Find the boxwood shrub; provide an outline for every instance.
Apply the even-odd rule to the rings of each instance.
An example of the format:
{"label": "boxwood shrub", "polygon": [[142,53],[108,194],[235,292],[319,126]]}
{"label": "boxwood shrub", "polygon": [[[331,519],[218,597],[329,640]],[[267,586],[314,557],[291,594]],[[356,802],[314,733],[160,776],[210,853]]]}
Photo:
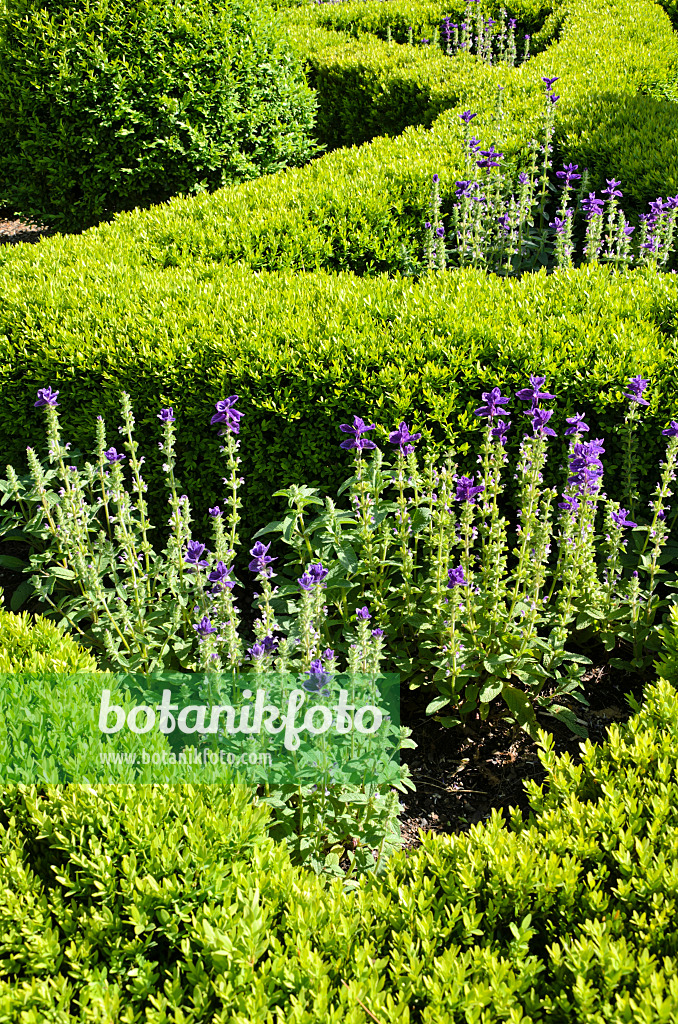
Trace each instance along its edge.
{"label": "boxwood shrub", "polygon": [[130,5],[123,0],[7,0],[0,9],[0,133],[5,140],[0,157],[0,203],[26,219],[35,219],[63,231],[77,231],[113,216],[117,212],[164,202],[172,196],[206,191],[306,162],[317,151],[311,137],[316,105],[300,64],[273,23],[273,11],[256,0],[144,0]]}

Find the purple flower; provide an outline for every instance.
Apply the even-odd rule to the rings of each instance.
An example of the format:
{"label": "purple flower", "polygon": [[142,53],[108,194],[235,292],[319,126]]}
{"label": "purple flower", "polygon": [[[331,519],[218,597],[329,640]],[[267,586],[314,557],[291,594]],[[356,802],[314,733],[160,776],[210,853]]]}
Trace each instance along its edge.
{"label": "purple flower", "polygon": [[482,169],[486,169],[489,171],[493,167],[499,166],[499,160],[503,157],[503,153],[497,152],[494,149],[494,145],[493,143],[488,151],[480,151],[481,155],[485,158],[484,160],[476,161],[478,167]]}
{"label": "purple flower", "polygon": [[339,429],[343,432],[353,434],[353,439],[341,442],[340,447],[344,449],[355,449],[359,450],[372,449],[376,448],[376,444],[369,440],[361,438],[360,435],[370,430],[376,429],[376,424],[366,425],[363,419],[355,415],[353,427],[347,424],[340,424]]}
{"label": "purple flower", "polygon": [[332,677],[326,671],[321,660],[317,659],[311,662],[308,679],[302,683],[302,688],[308,692],[319,693],[325,691]]}
{"label": "purple flower", "polygon": [[549,410],[537,408],[529,410],[526,414],[532,419],[533,431],[534,435],[549,436],[557,436],[554,430],[550,427],[546,425],[553,414],[553,410]]}
{"label": "purple flower", "polygon": [[315,581],[308,572],[304,572],[302,575],[297,581],[301,589],[308,592],[314,587]]}
{"label": "purple flower", "polygon": [[193,540],[189,540],[187,544],[187,551],[184,557],[184,561],[195,567],[205,567],[209,564],[207,560],[202,560],[201,557],[205,549],[205,545]]}
{"label": "purple flower", "polygon": [[327,661],[334,660],[335,656],[335,651],[327,647],[322,653],[322,658]]}
{"label": "purple flower", "polygon": [[111,448],[104,452],[104,454],[110,465],[123,460],[126,456],[121,453],[119,454],[115,448],[111,446]]}
{"label": "purple flower", "polygon": [[559,503],[558,507],[574,514],[580,507],[578,499],[573,496],[564,496],[563,502]]}
{"label": "purple flower", "polygon": [[559,100],[560,96],[552,93],[549,94],[549,99],[552,105],[556,105],[554,104]]}
{"label": "purple flower", "polygon": [[476,496],[480,494],[485,489],[484,484],[480,484],[474,487],[474,476],[469,477],[463,476],[458,478],[456,489],[456,501],[472,502]]}
{"label": "purple flower", "polygon": [[516,397],[522,401],[531,401],[532,409],[536,409],[539,402],[543,400],[552,400],[555,396],[549,393],[540,391],[541,386],[544,384],[545,378],[532,375],[530,375],[530,388],[524,388],[516,392]]}
{"label": "purple flower", "polygon": [[204,639],[209,635],[217,633],[218,631],[211,623],[209,617],[204,616],[198,624],[193,624],[193,628],[197,631],[200,638]]}
{"label": "purple flower", "polygon": [[402,421],[398,429],[389,434],[389,442],[400,447],[400,452],[404,455],[410,454],[414,449],[411,443],[421,438],[421,433],[411,434],[406,423]]}
{"label": "purple flower", "polygon": [[368,609],[366,605],[361,608],[356,609],[356,618],[359,620],[367,620],[371,618],[371,614]]}
{"label": "purple flower", "polygon": [[475,187],[475,183],[471,181],[457,181],[456,183],[457,189],[455,194],[457,198],[470,198]]}
{"label": "purple flower", "polygon": [[477,116],[477,113],[472,113],[469,109],[460,115],[460,119],[464,121],[466,125],[469,124],[471,120]]}
{"label": "purple flower", "polygon": [[621,528],[626,527],[637,527],[636,523],[627,519],[626,516],[630,513],[625,509],[620,507],[619,511],[611,514],[611,518],[614,523]]}
{"label": "purple flower", "polygon": [[598,490],[603,471],[599,457],[605,450],[600,439],[596,439],[588,442],[577,442],[573,444],[572,451],[569,458],[569,468],[572,476],[568,478],[568,483],[577,487],[581,494]]}
{"label": "purple flower", "polygon": [[662,431],[662,435],[673,437],[678,436],[678,421],[672,420],[669,427],[663,430]]}
{"label": "purple flower", "polygon": [[645,400],[642,396],[648,386],[649,382],[640,376],[637,376],[629,380],[629,392],[623,396],[643,406],[649,406],[649,402]]}
{"label": "purple flower", "polygon": [[481,141],[475,138],[471,138],[469,143],[469,147],[472,153],[478,151]]}
{"label": "purple flower", "polygon": [[252,660],[258,661],[263,657],[266,652],[266,648],[263,644],[259,642],[255,642],[252,648],[248,649],[248,654]]}
{"label": "purple flower", "polygon": [[443,226],[439,226],[438,228],[437,226],[435,233],[436,237],[441,239],[444,237],[445,231]]}
{"label": "purple flower", "polygon": [[438,183],[439,181],[439,176],[437,173],[433,175],[432,178],[433,183]]}
{"label": "purple flower", "polygon": [[264,545],[262,541],[257,541],[254,546],[249,552],[253,557],[248,566],[249,570],[256,573],[268,572],[266,567],[278,558],[270,557],[267,553],[272,544]]}
{"label": "purple flower", "polygon": [[563,164],[563,171],[556,171],[555,176],[558,178],[564,178],[563,185],[564,189],[568,187],[570,181],[578,181],[583,176],[574,172],[579,169],[579,164]]}
{"label": "purple flower", "polygon": [[329,574],[329,570],[324,568],[321,563],[318,563],[309,565],[307,570],[315,584],[321,584]]}
{"label": "purple flower", "polygon": [[566,417],[566,422],[572,425],[565,430],[565,436],[573,435],[577,435],[581,432],[588,432],[589,428],[584,421],[584,415],[582,412],[571,417]]}
{"label": "purple flower", "polygon": [[229,576],[231,568],[227,567],[223,561],[219,560],[216,566],[208,575],[208,581],[223,586],[225,586],[232,589],[235,585],[234,581],[230,580]]}
{"label": "purple flower", "polygon": [[516,19],[511,17],[508,21],[509,28],[514,29],[515,29],[516,25]]}
{"label": "purple flower", "polygon": [[566,213],[566,217],[562,219],[556,216],[554,219],[554,221],[549,223],[549,227],[555,228],[556,234],[561,235],[564,233],[566,222],[569,216],[571,211],[567,210]]}
{"label": "purple flower", "polygon": [[58,404],[56,399],[59,393],[59,390],[53,392],[50,385],[50,387],[39,389],[37,393],[38,399],[34,404],[34,407],[40,408],[44,406],[55,406]]}
{"label": "purple flower", "polygon": [[559,80],[559,77],[550,78],[546,77],[542,77],[542,80],[545,84],[548,91],[552,90],[553,85]]}
{"label": "purple flower", "polygon": [[489,392],[482,393],[482,400],[484,404],[474,410],[474,415],[478,417],[493,419],[495,415],[503,412],[500,406],[504,405],[509,401],[508,397],[502,397],[501,392],[499,387],[495,387]]}
{"label": "purple flower", "polygon": [[464,577],[464,570],[462,566],[448,570],[448,582],[447,589],[451,589],[457,586],[463,586],[468,585],[468,581]]}
{"label": "purple flower", "polygon": [[271,635],[269,634],[262,638],[261,644],[263,645],[265,653],[276,653],[278,649],[279,640]]}
{"label": "purple flower", "polygon": [[529,181],[529,176],[524,172],[520,172],[519,176],[518,177],[518,182],[523,185],[528,183]]}
{"label": "purple flower", "polygon": [[215,405],[216,412],[212,417],[210,421],[211,425],[224,423],[226,426],[226,430],[235,434],[239,434],[239,422],[243,415],[243,413],[234,408],[235,404],[239,399],[239,396],[233,395],[226,399],[218,401]]}
{"label": "purple flower", "polygon": [[375,638],[380,638],[384,636],[384,632],[381,628],[377,628],[373,630],[372,631],[371,635]]}
{"label": "purple flower", "polygon": [[609,195],[610,199],[616,197],[620,197],[624,194],[615,188],[622,182],[618,181],[614,179],[606,179],[608,188],[600,191],[604,195]]}
{"label": "purple flower", "polygon": [[587,215],[589,219],[596,215],[601,215],[603,212],[604,200],[597,198],[595,192],[590,192],[588,198],[587,198],[581,200],[581,207]]}
{"label": "purple flower", "polygon": [[209,515],[214,518],[222,517],[222,513],[218,505],[213,507],[214,508],[209,508],[208,511]]}
{"label": "purple flower", "polygon": [[175,421],[175,419],[172,407],[161,409],[157,416],[161,421],[163,423],[170,423]]}
{"label": "purple flower", "polygon": [[511,425],[512,420],[504,421],[503,419],[499,419],[491,431],[491,435],[494,440],[498,440],[503,447],[505,445],[508,431]]}

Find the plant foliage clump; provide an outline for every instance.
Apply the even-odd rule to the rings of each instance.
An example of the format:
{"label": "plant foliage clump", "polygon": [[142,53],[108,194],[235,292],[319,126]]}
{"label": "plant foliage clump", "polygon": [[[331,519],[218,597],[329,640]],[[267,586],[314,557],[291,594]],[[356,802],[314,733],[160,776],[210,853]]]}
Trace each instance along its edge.
{"label": "plant foliage clump", "polygon": [[306,162],[317,151],[311,136],[316,106],[315,95],[305,81],[303,69],[271,22],[271,11],[254,0],[187,0],[174,4],[148,0],[130,5],[120,0],[80,0],[68,4],[55,0],[8,0],[0,12],[0,131],[6,141],[0,160],[0,202],[21,216],[63,231],[80,231],[125,210],[164,202],[173,196],[208,191]]}

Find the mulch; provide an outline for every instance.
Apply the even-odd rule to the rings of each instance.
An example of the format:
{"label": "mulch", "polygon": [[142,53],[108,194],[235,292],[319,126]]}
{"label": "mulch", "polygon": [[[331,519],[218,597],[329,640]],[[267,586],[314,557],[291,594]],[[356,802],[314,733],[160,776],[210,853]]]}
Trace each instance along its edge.
{"label": "mulch", "polygon": [[38,241],[43,237],[50,237],[54,232],[42,226],[33,224],[28,224],[17,219],[0,220],[0,244],[16,244],[20,242],[34,243]]}
{"label": "mulch", "polygon": [[[402,751],[401,760],[409,766],[416,791],[402,795],[400,821],[403,846],[411,850],[421,845],[421,832],[456,835],[489,818],[496,807],[508,822],[510,808],[519,808],[527,817],[530,808],[524,786],[525,781],[546,782],[546,773],[538,757],[538,746],[527,734],[502,720],[500,702],[495,704],[495,719],[482,722],[478,717],[463,727],[445,728],[424,713],[432,693],[418,690],[401,694],[401,723],[412,729],[412,739],[418,744],[416,749]],[[627,721],[633,713],[625,696],[630,692],[637,701],[642,701],[643,683],[639,677],[601,664],[592,668],[585,677],[583,693],[590,706],[574,705],[577,716],[585,722],[590,742],[604,743],[609,725]],[[553,735],[556,754],[568,753],[575,764],[581,763],[581,747],[585,740],[573,734],[563,725],[545,717],[539,724]]]}

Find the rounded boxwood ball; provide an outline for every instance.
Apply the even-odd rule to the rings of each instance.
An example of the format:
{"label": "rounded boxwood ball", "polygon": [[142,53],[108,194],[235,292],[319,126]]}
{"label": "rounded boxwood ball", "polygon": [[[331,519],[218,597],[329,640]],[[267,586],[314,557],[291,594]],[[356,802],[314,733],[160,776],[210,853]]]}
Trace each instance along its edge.
{"label": "rounded boxwood ball", "polygon": [[173,196],[194,194],[305,163],[320,152],[312,137],[317,104],[300,64],[276,26],[274,11],[257,0],[6,0],[0,9],[0,205],[26,220],[36,220],[58,231],[80,231],[122,211],[164,202]]}

